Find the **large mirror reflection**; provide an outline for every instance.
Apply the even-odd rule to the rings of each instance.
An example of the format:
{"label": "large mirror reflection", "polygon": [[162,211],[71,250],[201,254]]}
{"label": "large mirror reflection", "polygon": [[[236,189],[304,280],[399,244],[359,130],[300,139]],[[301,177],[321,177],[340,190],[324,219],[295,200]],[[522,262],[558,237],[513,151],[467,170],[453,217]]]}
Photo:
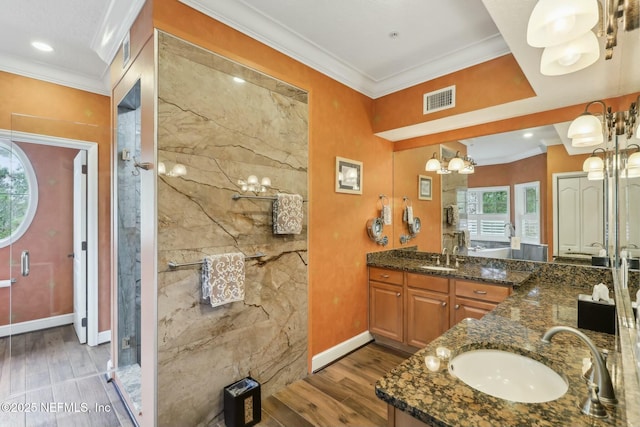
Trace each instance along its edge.
{"label": "large mirror reflection", "polygon": [[[412,181],[411,173],[432,176],[434,188],[441,195],[429,202],[414,203],[414,212],[424,218],[439,218],[440,230],[430,229],[430,237],[412,243],[421,250],[434,251],[445,250],[471,256],[565,262],[607,266],[611,251],[623,250],[630,259],[639,256],[640,226],[632,221],[640,204],[640,178],[619,178],[620,220],[619,239],[615,242],[607,231],[611,217],[619,212],[614,207],[613,197],[606,198],[615,179],[606,180],[582,170],[585,160],[593,155],[594,147],[575,148],[566,135],[570,122],[556,124],[484,136],[397,152],[394,158],[396,200],[412,192],[404,181]],[[459,158],[462,162],[460,171],[450,171],[451,167]],[[627,141],[620,141],[621,147],[627,147]]]}

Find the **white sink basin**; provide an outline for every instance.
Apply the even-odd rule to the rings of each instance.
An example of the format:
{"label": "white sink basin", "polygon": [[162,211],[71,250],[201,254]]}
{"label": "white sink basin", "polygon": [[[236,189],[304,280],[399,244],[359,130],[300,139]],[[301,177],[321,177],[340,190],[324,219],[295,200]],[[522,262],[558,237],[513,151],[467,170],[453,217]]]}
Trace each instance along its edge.
{"label": "white sink basin", "polygon": [[448,272],[452,271],[456,271],[456,269],[455,268],[440,266],[422,266],[421,268],[427,269],[428,270],[439,271]]}
{"label": "white sink basin", "polygon": [[567,392],[568,384],[563,377],[545,365],[528,357],[506,351],[491,349],[480,349],[464,352],[454,357],[449,364],[449,372],[471,387],[492,396],[515,402],[536,403],[551,401],[559,398]]}

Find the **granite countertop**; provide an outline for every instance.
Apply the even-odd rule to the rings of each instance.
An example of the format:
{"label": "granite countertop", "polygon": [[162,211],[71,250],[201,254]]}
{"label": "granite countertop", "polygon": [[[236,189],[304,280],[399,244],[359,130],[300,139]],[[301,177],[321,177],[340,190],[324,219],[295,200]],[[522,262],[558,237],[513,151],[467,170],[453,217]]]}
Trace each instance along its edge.
{"label": "granite countertop", "polygon": [[[591,355],[588,349],[576,336],[565,333],[556,334],[550,344],[543,344],[540,339],[545,330],[554,325],[576,326],[577,312],[577,294],[589,292],[587,287],[568,280],[561,285],[556,281],[547,280],[544,275],[534,274],[520,284],[509,298],[480,320],[466,319],[455,326],[380,379],[375,386],[376,395],[388,403],[431,425],[440,426],[492,426],[496,425],[575,426],[627,426],[625,401],[637,402],[640,396],[625,396],[620,355],[616,350],[616,336],[583,330],[599,348],[607,348],[610,353],[608,364],[619,403],[609,411],[609,417],[601,420],[582,414],[578,406],[587,396],[587,388],[581,376],[582,359]],[[565,376],[569,384],[567,393],[555,401],[531,404],[517,403],[493,397],[471,388],[448,372],[447,363],[442,363],[439,371],[431,372],[425,367],[424,357],[436,354],[436,347],[448,347],[454,355],[473,348],[498,348],[520,353],[541,361]]]}
{"label": "granite countertop", "polygon": [[[427,255],[412,257],[395,256],[391,254],[385,254],[386,256],[377,255],[368,260],[368,266],[384,268],[396,269],[419,274],[433,275],[485,282],[494,284],[518,286],[531,276],[532,272],[508,268],[502,265],[496,263],[484,265],[468,257],[459,257],[463,260],[456,269],[455,263],[453,256],[451,256],[449,268],[455,268],[455,271],[434,271],[423,267],[428,266],[436,266],[436,263]],[[441,262],[440,267],[446,267],[445,263]]]}

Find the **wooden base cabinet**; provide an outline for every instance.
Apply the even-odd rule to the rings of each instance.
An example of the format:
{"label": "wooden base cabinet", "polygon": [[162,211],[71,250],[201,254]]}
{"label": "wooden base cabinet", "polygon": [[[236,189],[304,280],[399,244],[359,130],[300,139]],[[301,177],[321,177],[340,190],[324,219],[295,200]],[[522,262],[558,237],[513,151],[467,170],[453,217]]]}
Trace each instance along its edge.
{"label": "wooden base cabinet", "polygon": [[491,311],[511,293],[513,287],[488,284],[463,280],[455,280],[455,291],[454,308],[452,312],[452,316],[451,325],[453,326],[463,319],[468,318],[480,319],[486,314]]}
{"label": "wooden base cabinet", "polygon": [[401,286],[370,281],[370,332],[382,336],[401,342],[404,340],[404,333],[403,322],[404,316],[403,287]]}
{"label": "wooden base cabinet", "polygon": [[445,294],[441,294],[417,289],[407,288],[407,344],[414,347],[422,348],[449,329],[449,296]]}
{"label": "wooden base cabinet", "polygon": [[493,309],[511,293],[511,287],[449,278],[435,275],[407,273],[397,270],[369,267],[369,329],[382,343],[408,351],[425,346],[464,318],[480,318]]}

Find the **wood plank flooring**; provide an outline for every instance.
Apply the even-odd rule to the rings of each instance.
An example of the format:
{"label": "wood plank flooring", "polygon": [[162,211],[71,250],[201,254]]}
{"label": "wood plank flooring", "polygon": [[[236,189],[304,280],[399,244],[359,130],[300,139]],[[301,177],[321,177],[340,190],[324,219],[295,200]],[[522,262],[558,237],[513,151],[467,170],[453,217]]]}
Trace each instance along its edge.
{"label": "wood plank flooring", "polygon": [[0,426],[30,427],[37,426],[65,427],[70,426],[109,427],[134,426],[113,384],[106,382],[104,375],[110,355],[110,343],[93,347],[79,344],[71,325],[7,337],[0,338],[0,403],[9,405],[10,411],[0,411]]}
{"label": "wood plank flooring", "polygon": [[271,427],[292,427],[383,426],[387,426],[387,405],[375,396],[374,385],[376,381],[394,367],[411,355],[372,343],[359,349],[319,371],[291,384],[268,398],[262,400],[262,419],[259,425]]}

